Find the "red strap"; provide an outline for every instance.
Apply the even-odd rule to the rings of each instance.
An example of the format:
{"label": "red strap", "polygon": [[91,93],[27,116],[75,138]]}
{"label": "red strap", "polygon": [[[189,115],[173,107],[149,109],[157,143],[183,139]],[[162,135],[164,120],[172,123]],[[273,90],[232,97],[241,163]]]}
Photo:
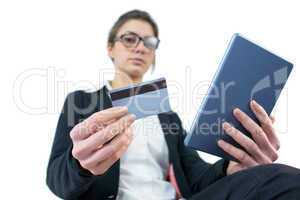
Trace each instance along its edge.
{"label": "red strap", "polygon": [[175,188],[176,192],[176,199],[178,199],[182,198],[182,196],[179,189],[176,179],[174,171],[173,166],[171,163],[168,169],[167,176],[166,180],[170,182],[173,187]]}

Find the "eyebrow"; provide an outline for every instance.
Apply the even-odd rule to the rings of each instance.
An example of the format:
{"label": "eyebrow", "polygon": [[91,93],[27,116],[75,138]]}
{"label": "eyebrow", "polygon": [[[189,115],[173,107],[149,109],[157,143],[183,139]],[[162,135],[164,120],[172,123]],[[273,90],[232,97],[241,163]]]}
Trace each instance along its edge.
{"label": "eyebrow", "polygon": [[143,38],[146,37],[156,37],[152,35],[148,36],[141,36],[137,33],[132,31],[126,31],[126,32],[120,35],[119,38],[121,35],[128,34],[133,34]]}

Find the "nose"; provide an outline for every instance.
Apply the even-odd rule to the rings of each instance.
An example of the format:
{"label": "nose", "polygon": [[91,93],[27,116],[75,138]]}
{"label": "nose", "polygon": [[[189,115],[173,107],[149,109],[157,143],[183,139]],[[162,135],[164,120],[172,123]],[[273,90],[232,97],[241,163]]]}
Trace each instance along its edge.
{"label": "nose", "polygon": [[134,47],[133,51],[136,53],[144,54],[148,52],[149,51],[148,48],[147,49],[144,45],[144,42],[141,40],[136,47],[135,49]]}

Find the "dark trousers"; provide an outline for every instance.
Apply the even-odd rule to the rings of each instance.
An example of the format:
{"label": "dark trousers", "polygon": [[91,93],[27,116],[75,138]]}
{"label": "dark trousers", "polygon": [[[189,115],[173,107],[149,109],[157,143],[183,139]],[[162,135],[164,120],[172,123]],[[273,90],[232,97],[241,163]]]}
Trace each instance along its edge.
{"label": "dark trousers", "polygon": [[251,168],[234,174],[223,178],[207,187],[206,189],[195,195],[188,200],[258,200],[269,200],[273,199],[280,200],[300,200],[300,170],[292,167],[280,164],[271,164],[269,165],[264,165]]}

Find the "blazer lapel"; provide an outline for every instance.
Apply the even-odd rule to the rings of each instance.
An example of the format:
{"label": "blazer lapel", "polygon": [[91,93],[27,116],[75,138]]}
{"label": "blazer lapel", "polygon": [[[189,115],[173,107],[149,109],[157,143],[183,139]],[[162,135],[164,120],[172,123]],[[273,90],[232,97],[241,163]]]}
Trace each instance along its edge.
{"label": "blazer lapel", "polygon": [[190,189],[186,181],[185,176],[182,169],[180,159],[179,148],[178,150],[179,144],[179,135],[177,134],[182,134],[178,128],[179,128],[177,123],[176,125],[176,121],[172,120],[172,114],[176,114],[171,112],[170,113],[166,113],[160,114],[158,115],[164,134],[169,151],[169,158],[170,166],[172,167],[173,171],[173,175],[174,175],[177,189],[177,193],[185,197],[189,197],[191,194]]}
{"label": "blazer lapel", "polygon": [[164,138],[165,136],[166,141],[169,151],[169,162],[172,163],[176,159],[175,155],[176,156],[175,152],[177,152],[178,141],[177,132],[172,129],[174,125],[171,124],[170,115],[169,113],[163,113],[158,115],[160,122],[160,124],[164,133]]}

